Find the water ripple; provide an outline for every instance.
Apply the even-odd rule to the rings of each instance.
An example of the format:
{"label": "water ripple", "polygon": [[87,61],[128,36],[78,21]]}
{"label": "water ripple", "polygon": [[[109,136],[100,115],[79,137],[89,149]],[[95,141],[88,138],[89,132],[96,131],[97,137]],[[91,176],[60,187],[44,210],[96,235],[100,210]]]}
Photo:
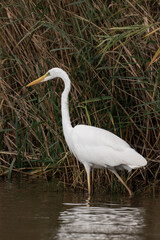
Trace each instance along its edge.
{"label": "water ripple", "polygon": [[90,240],[93,239],[101,239],[101,240],[105,239],[118,240],[116,239],[138,240],[142,239],[141,235],[143,231],[144,227],[144,209],[142,208],[117,206],[107,207],[101,207],[93,206],[89,207],[82,205],[76,205],[64,211],[60,212],[59,219],[60,226],[57,233],[57,239],[61,240],[62,239],[79,239],[77,240],[86,239]]}

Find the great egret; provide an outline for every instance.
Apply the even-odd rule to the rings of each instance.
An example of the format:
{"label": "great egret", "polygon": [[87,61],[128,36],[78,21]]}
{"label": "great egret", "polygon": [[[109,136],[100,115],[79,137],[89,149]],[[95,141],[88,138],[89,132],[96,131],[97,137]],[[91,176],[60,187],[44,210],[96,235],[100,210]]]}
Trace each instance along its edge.
{"label": "great egret", "polygon": [[27,85],[27,87],[56,78],[61,78],[64,82],[65,87],[63,92],[61,96],[61,101],[62,123],[64,136],[68,146],[70,150],[74,155],[84,166],[87,173],[88,189],[89,196],[91,192],[90,183],[90,172],[91,168],[106,168],[113,172],[129,193],[130,197],[132,195],[131,191],[119,175],[115,169],[125,169],[129,171],[133,169],[139,168],[144,166],[148,163],[145,158],[130,147],[130,145],[120,138],[114,134],[106,130],[99,128],[91,126],[85,125],[79,125],[72,127],[69,114],[68,101],[68,96],[71,87],[70,80],[66,72],[59,68],[53,68],[46,73],[46,74],[35,80]]}

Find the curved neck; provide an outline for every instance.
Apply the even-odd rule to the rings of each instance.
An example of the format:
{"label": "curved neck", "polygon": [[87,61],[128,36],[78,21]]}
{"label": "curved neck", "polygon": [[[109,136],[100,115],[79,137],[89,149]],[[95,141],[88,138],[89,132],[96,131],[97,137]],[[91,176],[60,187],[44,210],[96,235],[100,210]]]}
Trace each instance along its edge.
{"label": "curved neck", "polygon": [[62,123],[64,135],[67,142],[68,144],[68,140],[69,134],[72,129],[72,127],[69,114],[68,99],[68,97],[70,90],[71,87],[70,80],[67,74],[65,74],[62,78],[64,82],[65,86],[64,90],[61,97],[61,105],[62,119]]}

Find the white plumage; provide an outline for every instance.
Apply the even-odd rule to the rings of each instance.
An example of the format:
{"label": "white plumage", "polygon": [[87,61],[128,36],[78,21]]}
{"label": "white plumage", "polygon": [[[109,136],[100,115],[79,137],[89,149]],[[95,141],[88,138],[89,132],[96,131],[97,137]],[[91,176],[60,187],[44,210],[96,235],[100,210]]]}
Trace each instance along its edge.
{"label": "white plumage", "polygon": [[107,168],[113,172],[126,188],[131,196],[132,195],[131,191],[120,177],[116,171],[116,169],[125,169],[129,171],[133,169],[138,168],[145,166],[147,162],[145,158],[130,147],[130,145],[120,138],[114,134],[106,130],[99,128],[86,125],[79,125],[72,127],[70,120],[68,105],[68,95],[70,91],[70,80],[66,72],[61,69],[57,68],[52,68],[43,76],[27,85],[27,87],[38,83],[50,80],[54,78],[59,77],[64,81],[65,87],[61,99],[62,123],[65,139],[70,150],[75,156],[85,167],[87,173],[88,187],[88,191],[90,196],[90,172],[91,168]]}
{"label": "white plumage", "polygon": [[71,133],[71,144],[70,148],[73,153],[78,159],[81,163],[87,163],[90,167],[103,168],[105,167],[110,169],[122,167],[122,165],[125,169],[129,170],[140,167],[146,165],[146,160],[126,143],[126,142],[114,134],[106,130],[95,127],[84,125],[76,125]]}

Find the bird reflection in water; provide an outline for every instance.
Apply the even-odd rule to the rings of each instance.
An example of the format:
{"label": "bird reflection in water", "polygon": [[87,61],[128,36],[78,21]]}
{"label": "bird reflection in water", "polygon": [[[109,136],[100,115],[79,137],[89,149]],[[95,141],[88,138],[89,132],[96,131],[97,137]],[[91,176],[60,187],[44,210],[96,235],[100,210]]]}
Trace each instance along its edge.
{"label": "bird reflection in water", "polygon": [[87,205],[77,204],[76,205],[72,204],[68,204],[68,209],[60,213],[59,219],[60,225],[57,234],[57,239],[61,240],[62,239],[71,239],[69,240],[76,239],[80,240],[83,239],[101,239],[99,240],[108,239],[116,240],[118,239],[133,240],[131,239],[138,240],[143,239],[143,236],[142,236],[145,225],[144,222],[144,208],[139,208],[133,207],[121,206],[117,204],[107,204],[100,206],[92,206],[89,198],[87,201]]}

